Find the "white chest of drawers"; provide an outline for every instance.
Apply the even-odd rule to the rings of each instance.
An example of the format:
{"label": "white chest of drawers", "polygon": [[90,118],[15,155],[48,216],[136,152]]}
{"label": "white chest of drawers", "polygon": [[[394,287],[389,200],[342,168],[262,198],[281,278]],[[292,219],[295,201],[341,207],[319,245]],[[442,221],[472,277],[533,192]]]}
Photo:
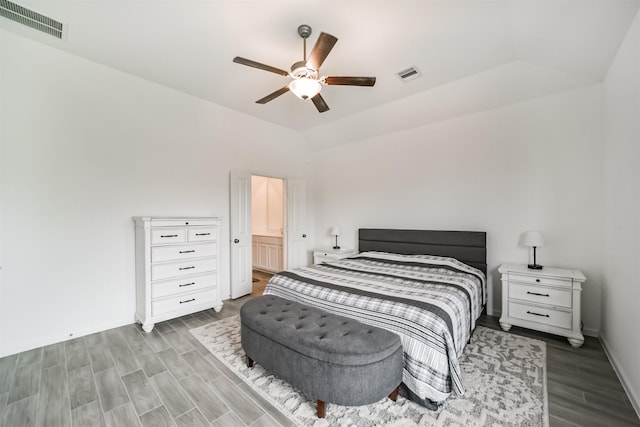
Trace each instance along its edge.
{"label": "white chest of drawers", "polygon": [[526,265],[512,264],[504,264],[499,268],[502,284],[502,315],[500,319],[500,324],[503,330],[507,331],[514,325],[559,335],[566,337],[573,347],[580,347],[584,341],[584,337],[581,332],[581,299],[582,283],[587,279],[580,271],[575,270],[545,267],[541,270],[528,269]]}
{"label": "white chest of drawers", "polygon": [[220,235],[221,219],[212,217],[186,218],[134,217],[136,248],[136,318],[145,332],[151,332],[155,323],[210,308],[220,311],[223,305],[219,295],[220,269],[219,257],[220,249]]}

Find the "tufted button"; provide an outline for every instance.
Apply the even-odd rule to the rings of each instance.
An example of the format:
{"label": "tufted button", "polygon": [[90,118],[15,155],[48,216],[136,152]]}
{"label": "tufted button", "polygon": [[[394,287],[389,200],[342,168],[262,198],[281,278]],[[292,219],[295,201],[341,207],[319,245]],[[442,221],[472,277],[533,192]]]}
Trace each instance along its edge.
{"label": "tufted button", "polygon": [[326,323],[322,323],[324,324],[320,324],[317,326],[321,327],[321,328],[326,326]]}
{"label": "tufted button", "polygon": [[275,320],[279,322],[283,320],[283,318],[276,318]]}
{"label": "tufted button", "polygon": [[263,315],[267,314],[267,312],[265,311],[261,311],[260,314]]}

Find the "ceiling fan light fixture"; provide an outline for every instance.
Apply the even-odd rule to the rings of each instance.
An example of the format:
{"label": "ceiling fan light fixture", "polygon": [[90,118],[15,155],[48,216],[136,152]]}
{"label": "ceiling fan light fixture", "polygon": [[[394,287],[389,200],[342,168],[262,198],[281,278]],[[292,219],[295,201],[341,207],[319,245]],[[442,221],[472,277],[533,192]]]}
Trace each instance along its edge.
{"label": "ceiling fan light fixture", "polygon": [[291,92],[292,92],[299,98],[304,100],[312,98],[318,94],[321,90],[321,85],[319,81],[304,77],[292,80],[288,86]]}
{"label": "ceiling fan light fixture", "polygon": [[308,58],[306,52],[306,39],[311,35],[311,28],[307,25],[300,25],[297,32],[303,40],[303,60],[295,62],[291,67],[290,72],[238,56],[234,58],[232,62],[288,77],[292,79],[287,85],[256,101],[259,104],[265,104],[288,92],[293,92],[295,96],[303,100],[310,99],[320,114],[329,111],[329,107],[320,93],[322,85],[333,85],[371,87],[375,85],[376,77],[326,76],[320,76],[319,72],[320,68],[338,40],[335,36],[322,32],[316,41]]}

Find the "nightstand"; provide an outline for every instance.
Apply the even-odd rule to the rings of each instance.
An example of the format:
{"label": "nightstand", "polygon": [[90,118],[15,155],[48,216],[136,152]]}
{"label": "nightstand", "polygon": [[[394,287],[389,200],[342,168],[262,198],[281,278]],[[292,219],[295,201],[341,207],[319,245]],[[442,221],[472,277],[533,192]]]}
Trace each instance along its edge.
{"label": "nightstand", "polygon": [[581,332],[581,298],[582,284],[587,279],[580,271],[576,270],[545,267],[541,270],[528,269],[526,265],[512,264],[504,264],[499,268],[502,284],[502,315],[499,322],[503,330],[507,331],[514,325],[567,337],[570,344],[574,347],[580,347],[584,341],[584,337]]}
{"label": "nightstand", "polygon": [[329,262],[352,256],[356,254],[356,251],[352,249],[313,249],[313,260],[314,264],[319,264],[323,262]]}

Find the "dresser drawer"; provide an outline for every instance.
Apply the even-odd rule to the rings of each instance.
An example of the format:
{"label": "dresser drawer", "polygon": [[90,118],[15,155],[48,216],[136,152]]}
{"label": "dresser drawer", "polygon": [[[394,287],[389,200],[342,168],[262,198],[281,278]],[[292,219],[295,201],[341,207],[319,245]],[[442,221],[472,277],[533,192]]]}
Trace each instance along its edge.
{"label": "dresser drawer", "polygon": [[149,224],[153,227],[177,227],[191,225],[191,226],[214,225],[216,224],[217,220],[216,218],[152,218]]}
{"label": "dresser drawer", "polygon": [[152,315],[156,316],[175,311],[187,309],[191,306],[196,306],[208,303],[215,304],[217,290],[214,289],[178,296],[159,300],[155,300],[151,302]]}
{"label": "dresser drawer", "polygon": [[155,263],[176,260],[201,257],[212,257],[216,255],[216,245],[212,243],[208,244],[203,244],[182,245],[164,246],[151,247],[151,262]]}
{"label": "dresser drawer", "polygon": [[572,279],[553,278],[537,276],[531,276],[523,274],[519,274],[509,273],[508,277],[510,282],[519,282],[524,283],[544,285],[551,286],[558,286],[570,288],[572,285]]}
{"label": "dresser drawer", "polygon": [[207,275],[195,276],[191,276],[187,278],[152,283],[151,288],[151,297],[155,299],[187,292],[196,291],[205,288],[217,286],[215,274],[205,274]]}
{"label": "dresser drawer", "polygon": [[509,316],[515,318],[546,325],[568,329],[571,329],[572,325],[572,311],[554,310],[554,309],[537,306],[522,304],[510,301],[508,305]]}
{"label": "dresser drawer", "polygon": [[515,299],[548,305],[558,307],[572,308],[572,295],[571,290],[567,289],[550,288],[524,284],[513,283],[509,283],[509,299]]}
{"label": "dresser drawer", "polygon": [[204,259],[194,259],[186,261],[161,264],[156,264],[151,266],[151,279],[153,281],[202,273],[207,272],[215,271],[216,267],[215,258],[206,258]]}
{"label": "dresser drawer", "polygon": [[161,244],[184,243],[186,242],[186,232],[185,228],[151,228],[151,244],[154,245]]}
{"label": "dresser drawer", "polygon": [[216,227],[210,227],[203,226],[199,227],[188,227],[188,241],[190,242],[211,241],[215,241],[216,237]]}

